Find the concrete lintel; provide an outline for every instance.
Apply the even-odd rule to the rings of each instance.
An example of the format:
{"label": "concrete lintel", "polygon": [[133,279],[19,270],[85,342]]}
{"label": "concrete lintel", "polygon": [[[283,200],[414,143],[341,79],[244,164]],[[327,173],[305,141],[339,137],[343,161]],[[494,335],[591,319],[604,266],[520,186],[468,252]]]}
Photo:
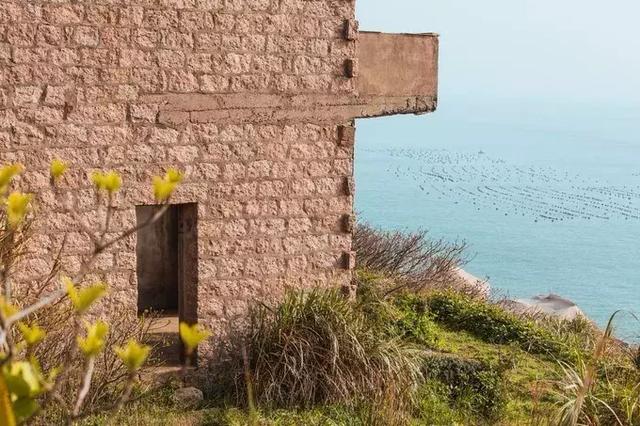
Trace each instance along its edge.
{"label": "concrete lintel", "polygon": [[263,122],[274,121],[283,122],[296,120],[328,122],[332,121],[343,122],[358,118],[376,117],[397,114],[418,114],[432,112],[436,107],[436,98],[429,96],[357,96],[309,95],[235,94],[214,95],[204,94],[164,94],[162,95],[143,95],[139,101],[145,104],[156,104],[159,110],[158,119],[160,124],[175,127],[189,123],[258,121]]}

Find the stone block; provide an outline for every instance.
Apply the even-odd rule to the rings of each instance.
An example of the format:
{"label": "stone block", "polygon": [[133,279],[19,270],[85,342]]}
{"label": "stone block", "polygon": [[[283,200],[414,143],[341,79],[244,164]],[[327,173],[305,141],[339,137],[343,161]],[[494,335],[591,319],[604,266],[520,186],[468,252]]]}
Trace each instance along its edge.
{"label": "stone block", "polygon": [[130,106],[130,118],[133,123],[153,123],[156,121],[156,117],[158,113],[158,106],[154,104],[134,104]]}
{"label": "stone block", "polygon": [[356,266],[356,253],[352,251],[346,251],[348,252],[343,252],[341,258],[341,262],[343,269],[348,270],[353,270]]}
{"label": "stone block", "polygon": [[355,126],[351,125],[339,125],[338,128],[338,138],[340,146],[345,146],[349,147],[354,145],[355,141],[355,135],[356,131]]}
{"label": "stone block", "polygon": [[347,19],[344,24],[344,39],[352,41],[357,40],[359,31],[359,24],[357,20],[353,19]]}
{"label": "stone block", "polygon": [[95,47],[98,45],[100,39],[98,29],[94,27],[84,26],[78,26],[73,29],[73,40],[78,46]]}
{"label": "stone block", "polygon": [[344,63],[345,75],[349,78],[354,78],[358,76],[359,69],[358,68],[358,61],[355,59],[347,59]]}
{"label": "stone block", "polygon": [[348,234],[349,234],[353,233],[356,221],[355,216],[351,214],[346,214],[341,217],[341,225],[342,231]]}
{"label": "stone block", "polygon": [[344,191],[345,195],[351,196],[355,195],[355,180],[351,177],[348,177],[344,178]]}

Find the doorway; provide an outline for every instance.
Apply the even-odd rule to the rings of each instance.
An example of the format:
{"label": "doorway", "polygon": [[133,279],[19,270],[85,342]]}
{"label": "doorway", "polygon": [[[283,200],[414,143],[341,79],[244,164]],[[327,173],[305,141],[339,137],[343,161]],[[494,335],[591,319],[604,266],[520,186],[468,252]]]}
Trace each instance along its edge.
{"label": "doorway", "polygon": [[[139,316],[147,316],[151,318],[150,339],[158,349],[156,358],[165,365],[174,365],[182,363],[182,348],[179,337],[179,322],[194,324],[197,320],[197,203],[171,205],[160,219],[138,231],[136,248],[138,293],[137,306]],[[138,227],[147,223],[163,207],[155,205],[136,206],[136,218]]]}

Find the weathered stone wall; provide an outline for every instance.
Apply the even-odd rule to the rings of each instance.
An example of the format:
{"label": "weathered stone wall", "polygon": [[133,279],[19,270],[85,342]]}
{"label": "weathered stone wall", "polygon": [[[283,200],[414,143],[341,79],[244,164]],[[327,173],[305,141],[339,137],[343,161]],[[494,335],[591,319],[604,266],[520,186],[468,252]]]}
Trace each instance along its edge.
{"label": "weathered stone wall", "polygon": [[[159,121],[164,100],[149,95],[182,94],[189,105],[189,94],[325,94],[337,97],[354,92],[353,80],[344,74],[344,60],[355,55],[355,41],[343,39],[344,20],[354,17],[354,2],[349,0],[106,0],[66,1],[3,0],[0,4],[0,160],[21,162],[29,168],[20,185],[40,194],[38,202],[44,232],[35,243],[36,251],[16,278],[24,282],[46,275],[53,255],[67,234],[67,249],[63,258],[65,270],[71,274],[91,245],[76,223],[97,227],[101,212],[94,210],[95,194],[87,176],[94,169],[116,169],[123,174],[125,187],[117,199],[119,210],[113,220],[113,233],[135,224],[135,205],[152,203],[149,179],[171,165],[186,171],[186,181],[173,199],[174,203],[198,202],[199,263],[198,312],[199,320],[219,331],[228,318],[242,314],[250,297],[275,296],[287,286],[341,285],[347,283],[350,243],[346,216],[353,212],[349,179],[352,174],[352,146],[339,144],[338,124],[318,117],[220,116],[212,115],[193,123],[188,120]],[[135,236],[101,256],[96,265],[97,278],[106,280],[112,289],[108,304],[123,304],[136,310]],[[63,180],[57,202],[48,184],[48,162],[57,157],[69,162],[74,170]]]}
{"label": "weathered stone wall", "polygon": [[[62,260],[65,272],[72,274],[92,245],[81,229],[98,227],[104,212],[95,208],[96,195],[88,176],[94,169],[113,169],[122,172],[125,187],[116,199],[118,210],[112,221],[113,234],[136,224],[135,205],[153,204],[150,179],[172,165],[184,171],[186,178],[172,202],[198,204],[198,271],[197,288],[184,289],[186,294],[197,294],[198,320],[224,335],[227,323],[244,314],[250,298],[275,298],[288,287],[348,286],[354,261],[351,251],[354,118],[400,113],[430,112],[436,107],[437,39],[387,38],[383,50],[393,75],[407,65],[418,66],[425,71],[403,74],[420,93],[404,90],[394,93],[399,84],[365,78],[372,89],[358,94],[358,33],[353,0],[7,0],[0,2],[0,161],[18,161],[28,166],[21,187],[39,194],[40,233],[17,281],[27,282],[48,274],[52,259],[66,237],[67,247]],[[112,289],[107,305],[137,307],[136,244],[135,235],[99,257],[94,278],[107,281]],[[72,164],[56,197],[48,183],[48,163],[56,157]],[[368,35],[365,52],[376,56],[375,37]],[[363,60],[365,72],[380,66],[374,57]],[[394,52],[405,45],[411,49],[407,56]]]}

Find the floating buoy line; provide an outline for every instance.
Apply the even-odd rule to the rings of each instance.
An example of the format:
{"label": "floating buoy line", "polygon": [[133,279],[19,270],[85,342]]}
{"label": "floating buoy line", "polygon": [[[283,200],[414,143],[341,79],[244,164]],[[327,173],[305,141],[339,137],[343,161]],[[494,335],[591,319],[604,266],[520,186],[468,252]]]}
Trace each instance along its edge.
{"label": "floating buoy line", "polygon": [[518,166],[512,165],[501,159],[494,158],[482,151],[474,153],[463,153],[444,150],[428,150],[397,148],[366,150],[385,154],[394,159],[400,160],[398,164],[389,163],[387,171],[397,178],[407,178],[414,181],[421,192],[428,196],[443,200],[449,199],[455,204],[469,203],[478,211],[485,209],[502,212],[506,216],[513,215],[531,217],[537,222],[543,220],[552,222],[578,219],[593,220],[607,220],[616,219],[631,220],[640,219],[640,171],[630,174],[629,185],[612,185],[601,179],[550,167]]}

